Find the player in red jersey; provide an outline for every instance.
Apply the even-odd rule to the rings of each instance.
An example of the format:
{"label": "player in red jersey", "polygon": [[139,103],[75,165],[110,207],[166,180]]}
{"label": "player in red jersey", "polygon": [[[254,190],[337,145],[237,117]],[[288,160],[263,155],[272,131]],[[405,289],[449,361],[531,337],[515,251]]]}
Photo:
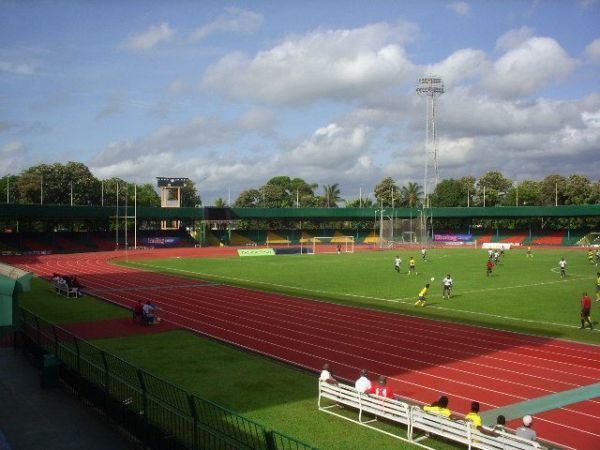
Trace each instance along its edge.
{"label": "player in red jersey", "polygon": [[493,263],[491,258],[490,258],[487,263],[486,266],[486,275],[489,276],[492,274],[492,270],[494,266],[494,263]]}
{"label": "player in red jersey", "polygon": [[580,329],[584,329],[586,321],[588,323],[591,329],[593,329],[593,325],[590,319],[591,305],[591,298],[586,294],[588,293],[584,291],[581,303],[582,308],[581,311],[581,325]]}

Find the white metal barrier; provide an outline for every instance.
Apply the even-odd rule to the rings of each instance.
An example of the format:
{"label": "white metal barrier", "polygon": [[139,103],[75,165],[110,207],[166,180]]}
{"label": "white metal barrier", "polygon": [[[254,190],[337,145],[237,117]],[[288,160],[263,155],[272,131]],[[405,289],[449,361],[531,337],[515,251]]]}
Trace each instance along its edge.
{"label": "white metal barrier", "polygon": [[[421,442],[431,436],[436,436],[462,444],[469,449],[496,450],[535,450],[545,448],[537,442],[523,439],[507,432],[496,432],[487,434],[474,427],[470,421],[452,420],[443,416],[424,411],[421,407],[397,400],[366,394],[359,393],[354,387],[340,383],[334,384],[324,381],[319,381],[319,387],[318,406],[319,410],[362,425],[393,437],[427,449],[433,448]],[[406,426],[406,437],[375,426],[373,425],[379,420]],[[354,417],[358,412],[358,417],[354,418],[349,414],[343,414],[339,412],[341,407],[348,407],[354,410]],[[328,399],[334,403],[326,404],[323,399]],[[365,417],[365,414],[372,416],[372,418]]]}

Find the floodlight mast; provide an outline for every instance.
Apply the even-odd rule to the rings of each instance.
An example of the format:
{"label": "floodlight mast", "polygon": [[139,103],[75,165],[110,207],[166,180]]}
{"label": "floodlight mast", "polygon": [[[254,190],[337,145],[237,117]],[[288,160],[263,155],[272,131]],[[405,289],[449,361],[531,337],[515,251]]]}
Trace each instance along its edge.
{"label": "floodlight mast", "polygon": [[[426,125],[425,148],[426,153],[424,173],[424,181],[423,186],[425,202],[425,206],[429,208],[429,195],[432,193],[439,181],[439,177],[437,151],[436,109],[436,99],[445,92],[444,85],[441,78],[436,76],[427,76],[429,77],[419,78],[419,83],[416,89],[417,94],[426,98]],[[429,174],[429,165],[433,166],[433,174]]]}
{"label": "floodlight mast", "polygon": [[[429,75],[419,79],[416,91],[419,96],[425,97],[426,101],[425,157],[423,189],[424,199],[423,204],[424,208],[431,208],[430,196],[439,182],[439,171],[438,166],[437,143],[436,116],[436,99],[446,91],[441,77]],[[422,223],[422,241],[424,241],[426,231],[423,228],[426,223]],[[434,173],[431,173],[430,166],[432,167]],[[424,213],[421,217],[427,217]]]}

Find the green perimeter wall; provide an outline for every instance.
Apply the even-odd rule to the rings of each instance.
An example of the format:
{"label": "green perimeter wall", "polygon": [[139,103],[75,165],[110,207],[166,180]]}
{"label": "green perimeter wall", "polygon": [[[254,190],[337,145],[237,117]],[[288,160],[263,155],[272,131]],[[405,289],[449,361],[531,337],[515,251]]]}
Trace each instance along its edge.
{"label": "green perimeter wall", "polygon": [[[214,220],[262,219],[340,220],[373,220],[378,209],[372,208],[220,208],[212,207],[190,208],[137,207],[137,219],[171,219]],[[489,207],[478,207],[434,208],[426,209],[425,214],[437,218],[523,218],[546,217],[600,217],[600,205],[582,205],[578,206]],[[117,214],[117,208],[113,206],[24,205],[16,204],[1,204],[0,209],[0,217],[19,220],[28,219],[47,219],[51,218],[68,219],[101,219],[114,218]],[[397,218],[416,218],[422,213],[418,208],[389,208],[384,211],[384,216],[393,216]],[[131,204],[127,209],[123,205],[118,208],[119,217],[134,215],[134,208]]]}

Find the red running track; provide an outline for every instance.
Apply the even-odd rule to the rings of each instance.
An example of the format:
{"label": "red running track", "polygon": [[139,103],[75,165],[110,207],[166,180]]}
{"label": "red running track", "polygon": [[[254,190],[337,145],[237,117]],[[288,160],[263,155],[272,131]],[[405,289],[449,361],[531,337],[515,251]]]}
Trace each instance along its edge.
{"label": "red running track", "polygon": [[[361,368],[368,368],[372,378],[383,373],[398,394],[427,404],[443,393],[450,397],[452,410],[465,414],[472,400],[480,401],[483,411],[599,382],[600,378],[600,350],[596,346],[389,313],[234,287],[111,265],[108,261],[124,252],[10,258],[8,262],[47,277],[54,272],[76,275],[92,294],[129,308],[137,301],[150,299],[160,307],[162,318],[174,324],[317,372],[326,361],[331,363],[337,377],[353,381]],[[572,449],[600,449],[600,399],[596,398],[536,415],[534,425],[539,437]],[[205,256],[204,249],[178,249],[136,253],[135,258],[181,256]],[[508,424],[516,429],[518,420]],[[231,251],[216,249],[213,254]]]}

